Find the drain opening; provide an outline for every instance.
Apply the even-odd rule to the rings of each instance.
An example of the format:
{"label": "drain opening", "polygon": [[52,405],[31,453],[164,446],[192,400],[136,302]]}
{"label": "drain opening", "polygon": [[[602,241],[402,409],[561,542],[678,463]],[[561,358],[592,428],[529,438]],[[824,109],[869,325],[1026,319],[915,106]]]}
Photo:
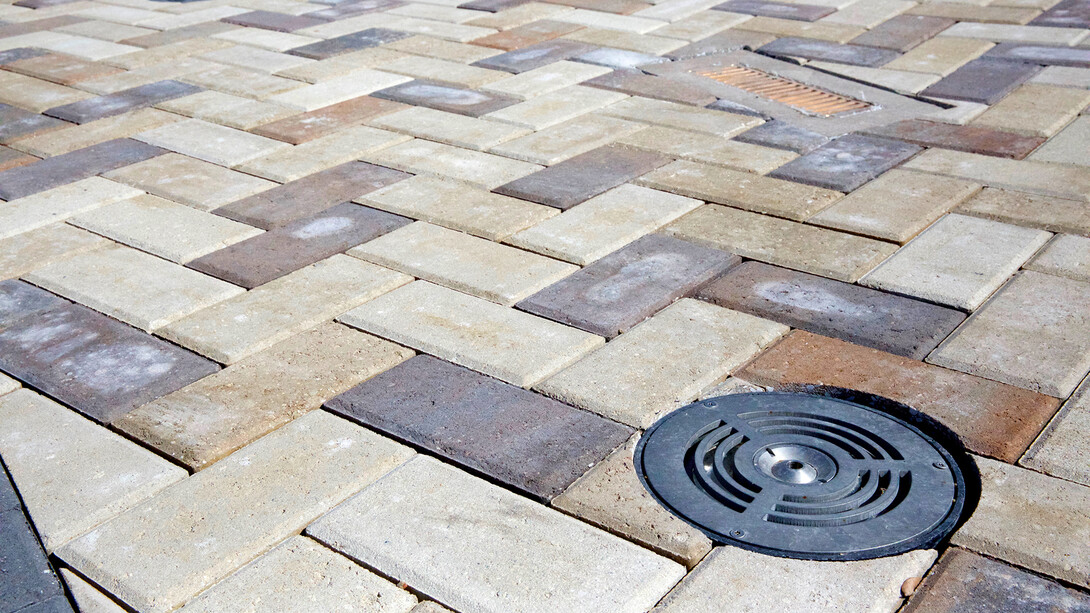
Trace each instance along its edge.
{"label": "drain opening", "polygon": [[762,71],[742,66],[733,65],[718,70],[697,72],[697,74],[782,104],[803,112],[830,118],[842,113],[851,113],[866,110],[872,107],[870,103],[827,91]]}
{"label": "drain opening", "polygon": [[714,540],[773,555],[813,560],[854,560],[886,556],[935,545],[954,529],[966,503],[966,478],[952,453],[917,427],[893,415],[853,402],[813,394],[772,392],[717,397],[683,407],[658,421],[640,439],[634,460],[640,480],[661,505]]}

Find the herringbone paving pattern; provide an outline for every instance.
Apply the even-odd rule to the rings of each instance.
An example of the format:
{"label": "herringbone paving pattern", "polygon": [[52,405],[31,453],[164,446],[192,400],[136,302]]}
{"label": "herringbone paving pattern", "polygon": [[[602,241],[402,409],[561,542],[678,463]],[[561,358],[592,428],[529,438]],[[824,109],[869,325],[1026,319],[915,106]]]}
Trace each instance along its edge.
{"label": "herringbone paving pattern", "polygon": [[[1090,611],[1090,59],[1090,0],[83,0],[0,0],[0,457],[14,487],[0,479],[0,611],[600,612],[765,611]],[[980,467],[980,503],[943,549],[862,562],[802,562],[717,545],[655,505],[631,468],[634,442],[657,418],[700,397],[801,385],[831,385],[886,396],[928,414],[958,434]]]}

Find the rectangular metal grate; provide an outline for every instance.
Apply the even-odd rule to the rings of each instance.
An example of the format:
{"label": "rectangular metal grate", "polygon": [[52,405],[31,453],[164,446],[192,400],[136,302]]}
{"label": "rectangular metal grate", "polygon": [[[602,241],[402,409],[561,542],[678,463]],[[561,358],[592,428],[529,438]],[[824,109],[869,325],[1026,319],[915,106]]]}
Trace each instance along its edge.
{"label": "rectangular metal grate", "polygon": [[870,103],[826,91],[758,70],[739,66],[730,66],[719,70],[702,72],[696,74],[739,88],[756,95],[784,104],[801,111],[829,117],[841,113],[864,110],[871,107]]}

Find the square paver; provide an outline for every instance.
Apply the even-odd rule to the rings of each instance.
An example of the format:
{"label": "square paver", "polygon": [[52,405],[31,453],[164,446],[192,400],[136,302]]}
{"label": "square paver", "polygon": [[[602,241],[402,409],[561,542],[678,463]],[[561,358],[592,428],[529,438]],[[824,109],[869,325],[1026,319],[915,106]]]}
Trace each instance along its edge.
{"label": "square paver", "polygon": [[516,610],[571,613],[597,611],[632,613],[650,608],[685,573],[682,566],[590,526],[429,458],[419,456],[307,528],[307,534],[389,576],[396,576],[456,609],[495,613]]}
{"label": "square paver", "polygon": [[81,306],[69,302],[23,282],[11,280],[0,283],[0,303],[11,308],[0,308],[0,369],[98,421],[109,422],[135,407],[176,390],[218,370],[217,365],[192,353]]}
{"label": "square paver", "polygon": [[108,172],[104,176],[114,181],[133,186],[152,194],[202,210],[207,211],[277,186],[276,183],[224,168],[204,161],[174,153],[167,153],[147,160]]}
{"label": "square paver", "polygon": [[658,234],[652,234],[638,240],[519,303],[521,309],[610,338],[622,333],[652,315],[678,298],[727,270],[739,261],[736,256]]}
{"label": "square paver", "polygon": [[907,143],[852,134],[834,140],[772,171],[769,176],[845,192],[850,192],[922,150],[919,146]]}
{"label": "square paver", "polygon": [[189,119],[157,128],[137,135],[136,139],[185,155],[228,167],[239,165],[253,159],[265,156],[275,151],[289,147],[288,144],[234,129],[194,119]]}
{"label": "square paver", "polygon": [[109,141],[0,172],[0,198],[9,201],[60,187],[154,157],[166,152],[161,148],[125,138]]}
{"label": "square paver", "polygon": [[410,81],[410,82],[373,92],[371,96],[417,106],[422,106],[442,111],[476,117],[519,103],[517,98],[425,81]]}
{"label": "square paver", "polygon": [[918,236],[859,282],[863,285],[916,297],[970,311],[975,310],[1052,237],[1049,233],[994,221],[955,214],[944,217]]}
{"label": "square paver", "polygon": [[603,348],[541,383],[536,388],[545,394],[638,428],[647,428],[662,415],[688,403],[701,391],[716,384],[762,349],[788,332],[789,327],[749,315],[689,299],[682,299],[609,343]]}
{"label": "square paver", "polygon": [[351,311],[339,318],[342,322],[519,386],[528,387],[574,362],[603,343],[600,337],[426,282],[418,281]]}
{"label": "square paver", "polygon": [[[410,457],[413,452],[400,445],[319,410],[305,416],[249,446],[63,547],[56,555],[132,607],[149,612],[168,612],[288,537]],[[131,565],[135,555],[141,564]]]}
{"label": "square paver", "polygon": [[544,500],[553,499],[585,471],[626,440],[633,431],[589,413],[430,356],[418,356],[326,402],[326,409],[419,447]]}

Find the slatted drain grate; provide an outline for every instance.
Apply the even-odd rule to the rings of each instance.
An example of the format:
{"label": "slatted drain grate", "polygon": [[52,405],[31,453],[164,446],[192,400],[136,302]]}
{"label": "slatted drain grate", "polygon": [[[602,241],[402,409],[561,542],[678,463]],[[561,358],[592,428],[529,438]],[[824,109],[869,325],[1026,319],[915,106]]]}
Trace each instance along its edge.
{"label": "slatted drain grate", "polygon": [[641,480],[654,497],[670,511],[716,540],[775,555],[807,559],[862,559],[885,556],[935,544],[952,530],[965,506],[965,478],[950,452],[913,426],[878,410],[842,400],[806,394],[760,393],[719,397],[686,406],[660,420],[641,438],[634,460]]}
{"label": "slatted drain grate", "polygon": [[803,112],[828,117],[840,114],[865,110],[871,107],[870,103],[830,92],[758,70],[741,66],[730,66],[721,69],[698,72],[697,74],[788,106]]}

